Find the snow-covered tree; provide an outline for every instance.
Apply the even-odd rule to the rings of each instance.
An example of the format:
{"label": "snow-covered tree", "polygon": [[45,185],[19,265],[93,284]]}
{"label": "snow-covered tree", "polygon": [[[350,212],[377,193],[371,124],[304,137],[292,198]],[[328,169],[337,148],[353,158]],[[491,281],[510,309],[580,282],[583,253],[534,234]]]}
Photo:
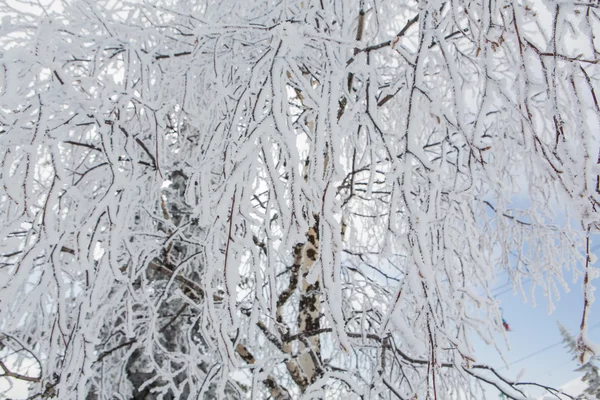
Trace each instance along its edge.
{"label": "snow-covered tree", "polygon": [[542,289],[551,303],[566,267],[585,277],[585,299],[580,352],[593,351],[585,336],[585,321],[592,299],[590,235],[598,229],[600,112],[598,101],[598,4],[586,1],[531,3],[527,1],[257,0],[75,0],[44,4],[38,1],[0,0],[0,160],[0,377],[29,381],[32,395],[62,399],[313,398],[480,399],[483,387],[494,386],[509,398],[524,398],[525,386],[500,375],[475,353],[471,341],[477,335],[492,346],[503,332],[498,303],[490,291],[497,273],[506,272],[519,293],[525,279]]}
{"label": "snow-covered tree", "polygon": [[[584,360],[584,362],[575,370],[583,373],[582,379],[587,385],[583,393],[579,398],[584,400],[590,398],[588,399],[600,398],[600,369],[597,364],[598,358],[596,355]],[[577,340],[575,339],[563,325],[559,324],[559,329],[566,347],[569,352],[573,355],[573,359],[576,360],[580,358],[581,350]]]}

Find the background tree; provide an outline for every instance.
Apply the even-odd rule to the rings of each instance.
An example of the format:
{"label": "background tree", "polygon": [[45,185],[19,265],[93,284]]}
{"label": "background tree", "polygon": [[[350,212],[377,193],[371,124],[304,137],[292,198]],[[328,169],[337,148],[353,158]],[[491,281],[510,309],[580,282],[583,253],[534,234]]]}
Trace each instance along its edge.
{"label": "background tree", "polygon": [[[583,362],[577,371],[584,373],[582,379],[587,385],[582,394],[579,398],[583,399],[588,398],[600,398],[600,369],[597,365],[598,356],[593,356]],[[559,324],[559,328],[566,348],[573,355],[574,359],[578,359],[581,353],[581,349],[579,347],[576,339],[571,336],[571,335],[565,327]]]}
{"label": "background tree", "polygon": [[0,195],[0,306],[1,376],[30,381],[32,394],[49,398],[335,398],[352,395],[364,398],[481,398],[481,387],[492,385],[510,398],[524,398],[524,385],[506,379],[478,360],[470,340],[477,335],[492,345],[503,328],[501,316],[490,289],[497,272],[506,270],[518,292],[525,278],[542,287],[550,302],[567,267],[584,274],[586,296],[579,347],[583,355],[594,350],[584,334],[594,274],[589,253],[590,234],[598,228],[598,181],[597,4],[589,1],[541,5],[483,0],[418,2],[325,0],[251,1],[63,1],[42,7],[39,3],[0,1],[2,20],[0,147],[2,165]]}

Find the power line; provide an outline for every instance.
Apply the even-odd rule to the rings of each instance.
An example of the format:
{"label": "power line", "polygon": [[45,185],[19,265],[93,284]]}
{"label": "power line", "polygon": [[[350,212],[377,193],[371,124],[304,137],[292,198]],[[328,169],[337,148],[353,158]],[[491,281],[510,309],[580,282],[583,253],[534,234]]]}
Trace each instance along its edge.
{"label": "power line", "polygon": [[[538,350],[523,357],[510,363],[506,368],[513,366],[515,364],[519,363],[537,355],[538,355],[559,345],[563,343],[563,340],[561,340],[557,342]],[[599,322],[588,328],[588,331],[590,331],[600,327],[600,322]]]}
{"label": "power line", "polygon": [[[502,295],[513,290],[513,282],[508,282],[495,289],[496,290],[502,290],[502,291],[495,293],[497,294],[491,294],[495,297],[501,296]],[[531,279],[532,278],[527,278],[523,280],[522,279],[521,284],[527,284]],[[504,290],[501,289],[503,289],[507,287],[507,286],[511,286]]]}

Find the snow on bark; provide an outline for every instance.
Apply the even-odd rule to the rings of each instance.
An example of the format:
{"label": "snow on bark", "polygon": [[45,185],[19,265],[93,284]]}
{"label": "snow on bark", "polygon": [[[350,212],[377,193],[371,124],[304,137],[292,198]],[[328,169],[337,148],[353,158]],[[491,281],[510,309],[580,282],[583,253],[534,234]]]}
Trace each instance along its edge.
{"label": "snow on bark", "polygon": [[484,364],[470,343],[475,334],[491,344],[503,330],[501,312],[491,290],[496,275],[505,272],[521,295],[525,279],[544,291],[551,306],[557,285],[564,285],[563,268],[571,268],[586,281],[579,349],[582,357],[598,351],[585,335],[586,319],[592,306],[594,269],[589,240],[599,226],[600,181],[597,29],[594,7],[586,3],[410,2],[358,0],[220,1],[73,1],[42,7],[39,2],[0,1],[0,221],[0,378],[28,381],[32,396],[66,399],[305,398],[360,396],[367,398],[481,398],[478,383],[495,386],[510,398],[524,398],[522,387]]}

